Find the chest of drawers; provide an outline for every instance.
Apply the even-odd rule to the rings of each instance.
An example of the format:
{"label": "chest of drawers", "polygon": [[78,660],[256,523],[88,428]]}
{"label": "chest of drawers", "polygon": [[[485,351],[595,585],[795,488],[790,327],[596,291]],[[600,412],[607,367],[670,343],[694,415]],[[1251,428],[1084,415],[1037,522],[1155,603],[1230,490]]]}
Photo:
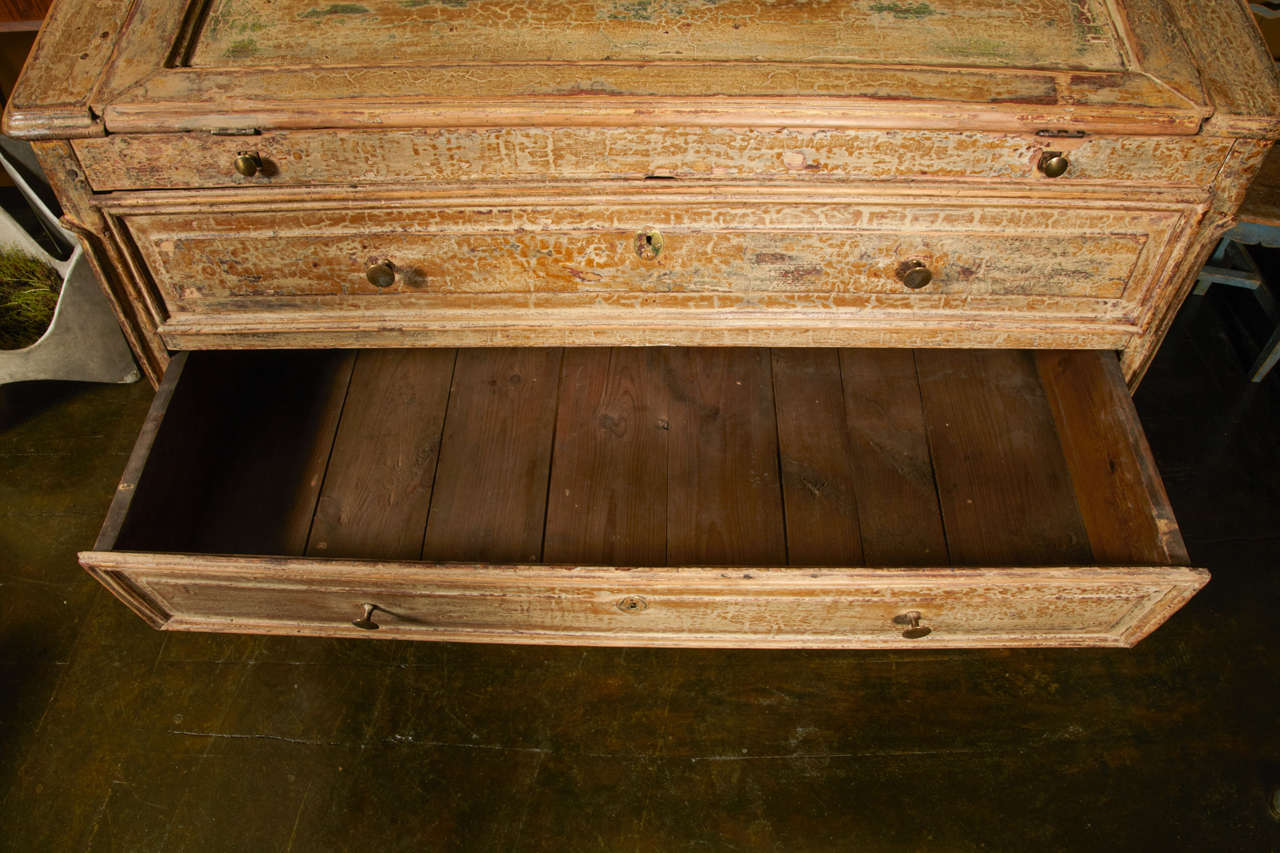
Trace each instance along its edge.
{"label": "chest of drawers", "polygon": [[1072,0],[758,3],[741,0],[418,0],[328,4],[311,0],[58,0],[4,114],[8,133],[32,140],[73,226],[83,237],[142,365],[161,392],[97,547],[81,561],[148,621],[169,628],[556,642],[803,646],[1131,644],[1160,623],[1206,580],[1187,560],[1124,387],[1138,382],[1202,260],[1225,229],[1280,126],[1276,74],[1239,0]]}

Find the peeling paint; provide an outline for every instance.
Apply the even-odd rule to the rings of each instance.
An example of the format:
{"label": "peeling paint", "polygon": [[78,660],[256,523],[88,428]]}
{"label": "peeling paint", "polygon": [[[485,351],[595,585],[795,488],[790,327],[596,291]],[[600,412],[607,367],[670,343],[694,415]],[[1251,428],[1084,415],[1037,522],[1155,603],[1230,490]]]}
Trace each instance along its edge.
{"label": "peeling paint", "polygon": [[253,56],[257,51],[256,41],[252,38],[245,38],[233,42],[226,51],[226,56],[233,58],[244,58]]}
{"label": "peeling paint", "polygon": [[[807,64],[819,44],[822,57],[839,63],[937,66],[972,57],[1006,66],[1110,71],[1126,67],[1116,43],[1106,0],[976,0],[943,4],[935,0],[825,0],[819,3],[746,0],[586,0],[567,4],[545,0],[388,0],[378,4],[316,0],[274,0],[269,6],[244,0],[209,0],[208,24],[197,41],[190,60],[193,66],[225,64],[231,43],[251,33],[258,39],[253,61],[288,64],[366,65],[369,52],[395,40],[397,58],[404,61],[583,62],[689,59],[703,61],[787,62],[797,66],[786,92],[846,94],[848,85]],[[291,20],[342,22],[343,38],[317,41],[301,37],[282,22]],[[518,72],[531,90],[541,94],[564,87],[564,79],[540,67]],[[874,87],[860,86],[871,95],[896,96],[902,92],[892,75]],[[724,69],[722,85],[732,92],[744,70]],[[465,74],[479,86],[479,74],[512,73],[470,68]],[[956,84],[940,78],[937,87]]]}
{"label": "peeling paint", "polygon": [[919,2],[914,4],[893,2],[876,2],[869,7],[871,11],[879,13],[888,13],[899,19],[922,19],[938,13],[927,2]]}
{"label": "peeling paint", "polygon": [[339,15],[361,15],[371,13],[368,8],[358,4],[348,3],[335,3],[323,8],[313,8],[300,14],[299,18],[315,18]]}

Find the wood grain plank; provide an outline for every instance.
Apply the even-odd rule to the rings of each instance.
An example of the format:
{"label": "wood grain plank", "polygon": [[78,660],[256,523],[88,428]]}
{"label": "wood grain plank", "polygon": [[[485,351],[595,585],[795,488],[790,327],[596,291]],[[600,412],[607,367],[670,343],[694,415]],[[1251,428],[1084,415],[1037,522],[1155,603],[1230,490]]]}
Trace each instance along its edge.
{"label": "wood grain plank", "polygon": [[204,495],[199,522],[192,536],[191,550],[220,553],[303,555],[355,360],[354,351],[298,351],[265,353],[251,351],[219,354],[228,370],[234,369],[234,385],[217,417],[218,448],[206,479],[187,484],[191,495]]}
{"label": "wood grain plank", "polygon": [[797,566],[858,566],[863,560],[850,439],[846,417],[838,351],[827,349],[774,349],[771,354],[785,516],[788,562]]}
{"label": "wood grain plank", "polygon": [[419,556],[426,524],[456,350],[373,350],[359,353],[308,541],[308,555],[378,559],[415,559]]}
{"label": "wood grain plank", "polygon": [[548,482],[562,353],[559,349],[460,350],[456,362],[426,534],[421,553],[423,559],[442,561],[537,561],[541,559]]}
{"label": "wood grain plank", "polygon": [[667,541],[667,443],[669,420],[663,383],[661,351],[651,348],[588,349],[567,350],[564,357],[547,514],[544,556],[546,562],[629,566],[665,564]]}
{"label": "wood grain plank", "polygon": [[[189,354],[180,352],[171,361],[160,383],[131,453],[95,545],[95,550],[113,550],[122,539],[128,548],[130,528],[134,528],[134,542],[147,539],[138,530],[141,518],[147,517],[147,525],[171,532],[181,525],[173,518],[157,524],[154,513],[176,506],[168,496],[190,472],[184,469],[182,457],[190,454],[190,448],[182,445],[201,439],[201,431],[174,426],[175,422],[189,418],[184,410],[193,406],[194,400],[190,392],[177,393]],[[142,481],[148,483],[148,489],[140,494],[137,488]],[[156,481],[162,477],[169,482],[165,484]]]}
{"label": "wood grain plank", "polygon": [[1056,426],[1095,560],[1102,564],[1148,563],[1185,565],[1189,560],[1173,513],[1114,353],[1049,351],[1035,353],[1037,368]]}
{"label": "wood grain plank", "polygon": [[916,353],[921,396],[952,565],[1022,565],[1046,563],[1086,563],[1090,558],[1089,545],[1051,413],[1030,354],[1017,351],[920,351]]}
{"label": "wood grain plank", "polygon": [[787,561],[769,354],[765,349],[677,349],[665,353],[665,386],[670,398],[670,435],[668,441],[668,563],[743,566],[780,565]]}
{"label": "wood grain plank", "polygon": [[840,351],[845,410],[851,442],[851,458],[856,484],[860,530],[865,563],[873,566],[946,564],[948,552],[934,480],[913,356],[911,350],[863,350],[845,349]]}

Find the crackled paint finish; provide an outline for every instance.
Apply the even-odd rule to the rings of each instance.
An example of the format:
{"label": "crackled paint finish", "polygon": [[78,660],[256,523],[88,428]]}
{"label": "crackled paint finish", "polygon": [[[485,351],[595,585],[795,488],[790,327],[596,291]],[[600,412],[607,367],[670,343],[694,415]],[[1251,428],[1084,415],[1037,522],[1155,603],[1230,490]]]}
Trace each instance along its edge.
{"label": "crackled paint finish", "polygon": [[[1028,135],[922,131],[748,130],[720,128],[504,128],[349,132],[281,131],[248,139],[203,134],[118,136],[74,142],[93,187],[98,191],[150,187],[294,186],[354,183],[495,181],[533,178],[598,179],[661,177],[726,180],[921,179],[980,178],[1048,182],[1034,166],[1044,150],[1062,150],[1072,165],[1054,186],[1085,182],[1148,182],[1164,186],[1209,186],[1231,150],[1232,140],[1185,137],[1092,137],[1075,140],[1050,140]],[[253,150],[268,164],[263,174],[246,179],[234,172],[234,159],[243,150]]]}
{"label": "crackled paint finish", "polygon": [[948,64],[1117,70],[1124,67],[1110,15],[1103,0],[1025,0],[1016,4],[994,0],[931,0],[927,2],[882,2],[878,0],[841,0],[801,5],[743,0],[388,0],[367,0],[361,3],[328,3],[315,0],[279,0],[268,7],[244,0],[215,0],[190,60],[193,66],[214,67],[242,63],[284,65],[367,64],[372,55],[397,63],[480,61],[719,60]]}
{"label": "crackled paint finish", "polygon": [[[399,292],[441,294],[599,292],[603,300],[639,293],[812,294],[817,302],[839,293],[904,293],[896,271],[901,262],[919,259],[935,272],[929,295],[1120,298],[1149,237],[1130,216],[1039,208],[977,211],[966,207],[813,205],[682,205],[675,207],[409,209],[393,212],[352,210],[210,216],[137,216],[127,221],[173,308],[193,307],[207,297],[379,293],[363,275],[367,266],[385,258],[396,264]],[[636,235],[653,228],[663,234],[664,246],[660,256],[648,260],[637,255]]]}

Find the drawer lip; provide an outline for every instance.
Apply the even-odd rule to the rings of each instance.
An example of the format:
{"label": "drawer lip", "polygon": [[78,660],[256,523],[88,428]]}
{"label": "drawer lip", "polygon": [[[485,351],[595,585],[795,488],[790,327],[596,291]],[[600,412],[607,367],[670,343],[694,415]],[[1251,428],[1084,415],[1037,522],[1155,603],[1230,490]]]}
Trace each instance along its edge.
{"label": "drawer lip", "polygon": [[[268,353],[234,355],[236,361],[202,360],[197,370],[190,369],[190,359],[205,359],[205,354],[179,353],[171,364],[131,456],[95,548],[80,555],[81,564],[149,624],[167,629],[354,636],[368,635],[335,617],[290,617],[294,621],[240,615],[237,595],[253,588],[259,596],[287,595],[290,590],[301,591],[299,601],[276,598],[296,608],[320,595],[350,594],[352,600],[377,601],[379,596],[411,595],[417,601],[489,597],[507,610],[470,612],[482,614],[469,624],[400,624],[376,635],[463,641],[738,647],[790,647],[843,648],[948,646],[953,647],[1008,646],[1131,646],[1160,625],[1210,579],[1207,571],[1189,566],[1185,549],[1120,375],[1118,361],[1103,354],[1057,352],[1001,355],[995,360],[970,361],[931,357],[912,370],[920,377],[933,376],[951,385],[952,370],[964,370],[967,363],[1009,368],[1010,381],[1029,369],[1043,385],[1045,418],[1050,416],[1076,491],[1068,500],[1081,500],[1081,488],[1097,489],[1079,509],[1079,520],[1062,519],[1064,526],[1078,525],[1090,542],[1084,553],[1094,564],[1075,559],[1070,562],[1019,557],[1026,553],[1023,545],[986,545],[967,551],[986,528],[956,527],[956,537],[939,553],[957,563],[953,568],[926,560],[909,559],[906,563],[851,556],[844,562],[828,560],[822,567],[807,567],[789,545],[785,559],[797,561],[795,565],[774,562],[768,557],[702,562],[672,557],[669,566],[639,561],[634,567],[556,560],[549,555],[545,564],[524,558],[480,562],[468,560],[446,562],[430,559],[361,559],[341,549],[334,558],[325,556],[336,534],[340,550],[347,534],[332,525],[356,525],[349,516],[326,509],[326,534],[311,535],[322,518],[318,507],[303,518],[303,542],[310,542],[309,551],[287,549],[302,546],[280,545],[281,550],[234,552],[201,543],[199,552],[166,543],[167,532],[157,540],[152,532],[169,522],[169,514],[150,515],[158,505],[154,497],[172,501],[174,481],[199,493],[201,480],[173,462],[193,458],[190,450],[174,452],[174,441],[209,412],[196,403],[199,378],[221,380],[225,385],[212,398],[214,407],[224,407],[243,393],[235,371],[258,370],[278,356]],[[927,643],[905,641],[894,633],[840,632],[832,609],[853,596],[862,609],[854,615],[864,627],[873,608],[878,620],[884,608],[894,609],[899,602],[885,598],[901,595],[901,610],[912,609],[912,602],[936,602],[941,610],[961,615],[945,632],[940,620],[938,635]],[[601,615],[600,595],[608,602],[635,595],[661,602],[682,601],[686,616],[684,625],[620,631],[595,618]],[[221,586],[223,597],[214,594],[212,609],[202,615],[187,592],[178,596],[176,608],[165,603],[164,595],[149,588],[148,583],[157,581],[175,590],[174,584]],[[356,386],[351,366],[357,363],[355,354],[321,362],[312,355],[294,354],[291,370],[310,370],[313,364],[346,363],[349,386],[339,384],[342,407],[347,407]],[[379,375],[399,378],[407,365],[425,363],[407,350],[398,361],[372,361],[376,365],[394,365],[392,372],[360,374],[367,387]],[[964,444],[963,430],[930,451],[935,466]],[[1057,488],[1048,479],[1041,484],[1047,504],[1035,514],[1058,518],[1050,498]],[[126,529],[135,500],[150,489],[152,493],[132,520],[143,524],[141,539],[137,529]],[[775,369],[793,370],[787,364],[819,364],[802,359],[798,363],[765,351]],[[789,465],[808,465],[804,450],[797,457],[794,444],[783,467],[782,487]],[[509,630],[493,630],[494,613],[516,613]],[[983,476],[978,476],[972,493],[963,484],[950,500],[984,493]],[[802,602],[801,610],[814,615],[812,624],[796,621],[787,605]],[[770,629],[728,630],[742,620],[754,620],[772,625]],[[312,507],[324,506],[319,485],[301,501]],[[159,458],[160,479],[145,480],[153,453]],[[749,602],[748,617],[726,617],[736,603]],[[808,469],[803,488],[812,488],[813,477],[826,477],[819,469]],[[1038,414],[1025,421],[1018,415],[1020,429],[1036,429]],[[993,546],[1009,565],[990,561],[985,556]],[[799,528],[801,536],[829,530],[825,525]],[[334,451],[323,443],[315,445],[327,463]],[[195,438],[196,454],[212,449],[205,439]],[[934,467],[935,487],[942,496],[942,469]],[[959,625],[994,624],[990,629],[956,630]],[[962,461],[960,469],[948,463],[949,481],[969,463]],[[656,354],[651,357],[670,371],[673,363]],[[616,622],[619,615],[606,605],[602,614]],[[1074,538],[1063,547],[1079,552],[1079,537]],[[1033,535],[1059,536],[1057,526]],[[585,352],[576,364],[593,364],[592,356]],[[527,613],[510,602],[533,602]],[[596,596],[584,610],[581,596]],[[945,501],[940,512],[967,512],[963,508],[947,510]],[[218,426],[210,427],[216,439],[223,438]],[[332,599],[317,599],[324,608],[332,606]],[[875,491],[862,495],[876,505]],[[1073,620],[1074,627],[1062,628],[1062,619]],[[890,365],[896,362],[871,361],[865,365]],[[994,621],[977,622],[974,613]],[[337,434],[338,415],[333,416],[333,431]],[[930,396],[939,393],[936,385],[930,384]],[[300,443],[310,443],[307,435],[298,436]],[[470,507],[464,524],[472,525]],[[578,597],[565,604],[557,598]],[[951,429],[952,423],[930,422]],[[484,350],[476,358],[491,359]],[[1140,544],[1124,544],[1128,536]],[[832,504],[844,513],[846,504]],[[315,483],[316,473],[305,474]],[[1052,553],[1062,553],[1056,544]]]}
{"label": "drawer lip", "polygon": [[[225,350],[251,346],[276,349],[333,347],[336,343],[364,348],[482,346],[634,346],[639,345],[698,346],[899,347],[905,346],[1057,348],[1122,348],[1142,329],[1125,316],[1100,320],[1096,316],[928,311],[880,312],[874,319],[856,312],[798,312],[783,316],[735,310],[662,312],[587,311],[555,310],[555,324],[539,323],[541,308],[499,318],[492,312],[456,309],[429,318],[405,312],[364,312],[364,320],[354,324],[339,312],[289,312],[287,324],[274,315],[248,312],[174,313],[158,330],[166,344],[176,350]],[[944,344],[921,337],[942,328],[951,330],[953,338]]]}
{"label": "drawer lip", "polygon": [[305,588],[351,595],[352,602],[405,595],[420,597],[521,595],[553,598],[566,591],[604,593],[610,599],[638,595],[657,604],[695,600],[732,604],[745,598],[789,595],[838,598],[877,594],[902,594],[901,609],[921,606],[949,592],[981,588],[1020,589],[1029,602],[1040,589],[1061,601],[1050,591],[1080,584],[1092,592],[1065,596],[1069,599],[1104,598],[1108,588],[1144,588],[1149,594],[1108,632],[1013,630],[933,636],[927,647],[1131,647],[1151,633],[1211,578],[1205,569],[1179,566],[1057,566],[1005,568],[891,567],[622,567],[378,561],[110,551],[86,551],[79,554],[81,564],[156,628],[277,634],[401,637],[442,641],[685,647],[829,648],[926,647],[924,643],[901,638],[888,629],[883,639],[863,633],[842,636],[831,630],[726,633],[648,628],[576,631],[516,624],[507,632],[461,627],[385,626],[392,629],[372,633],[322,621],[287,624],[266,619],[219,619],[171,613],[145,590],[147,579],[236,584]]}

